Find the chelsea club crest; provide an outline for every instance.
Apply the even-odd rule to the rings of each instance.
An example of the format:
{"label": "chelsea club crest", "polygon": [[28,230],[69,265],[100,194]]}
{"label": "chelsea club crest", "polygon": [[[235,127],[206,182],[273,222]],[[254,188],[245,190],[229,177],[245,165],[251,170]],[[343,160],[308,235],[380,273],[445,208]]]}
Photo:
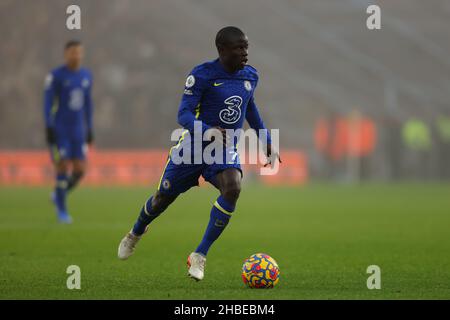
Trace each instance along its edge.
{"label": "chelsea club crest", "polygon": [[162,182],[162,187],[167,190],[171,187],[170,181],[168,179],[164,179]]}

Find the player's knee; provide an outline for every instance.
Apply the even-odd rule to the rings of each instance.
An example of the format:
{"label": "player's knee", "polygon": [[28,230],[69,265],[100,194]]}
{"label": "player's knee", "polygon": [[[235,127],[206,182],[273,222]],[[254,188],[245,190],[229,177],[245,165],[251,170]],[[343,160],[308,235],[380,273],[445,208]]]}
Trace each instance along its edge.
{"label": "player's knee", "polygon": [[83,176],[85,171],[86,165],[84,160],[74,160],[73,163],[73,168],[74,174],[77,173],[77,175]]}
{"label": "player's knee", "polygon": [[56,170],[58,174],[67,174],[68,170],[68,162],[65,160],[60,160],[56,165]]}
{"label": "player's knee", "polygon": [[239,197],[241,189],[240,183],[229,183],[223,187],[223,189],[221,193],[224,198],[231,203],[235,204],[237,201]]}
{"label": "player's knee", "polygon": [[220,189],[222,197],[230,203],[235,205],[239,197],[241,189],[241,175],[239,171],[235,169],[229,169],[224,171],[223,171],[219,177],[220,185]]}
{"label": "player's knee", "polygon": [[69,187],[70,189],[75,186],[80,182],[84,175],[84,171],[82,170],[76,170],[78,171],[73,171],[72,174],[71,178],[69,182]]}

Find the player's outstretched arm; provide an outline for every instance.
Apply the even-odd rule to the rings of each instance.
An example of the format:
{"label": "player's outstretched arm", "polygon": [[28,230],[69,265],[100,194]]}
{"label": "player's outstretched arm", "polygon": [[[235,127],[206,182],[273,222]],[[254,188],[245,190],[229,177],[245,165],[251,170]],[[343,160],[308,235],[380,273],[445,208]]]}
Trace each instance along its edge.
{"label": "player's outstretched arm", "polygon": [[255,102],[253,96],[249,102],[248,107],[247,105],[246,119],[249,124],[251,128],[255,130],[259,138],[260,130],[261,129],[265,130],[267,137],[267,146],[266,150],[264,150],[267,158],[267,162],[264,166],[272,165],[277,159],[280,163],[282,162],[278,151],[273,150],[271,138],[269,133],[265,126],[263,121],[259,113],[258,108]]}

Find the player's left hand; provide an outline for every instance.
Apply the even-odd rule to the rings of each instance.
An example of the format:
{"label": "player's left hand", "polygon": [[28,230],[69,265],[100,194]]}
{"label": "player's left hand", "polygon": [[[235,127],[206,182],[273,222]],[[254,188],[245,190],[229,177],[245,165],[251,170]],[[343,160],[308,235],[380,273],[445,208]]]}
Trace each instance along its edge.
{"label": "player's left hand", "polygon": [[270,164],[272,167],[274,166],[276,161],[278,160],[280,164],[281,163],[282,163],[279,153],[280,152],[274,151],[273,152],[272,147],[270,143],[269,145],[268,143],[266,152],[267,162],[264,166],[265,167],[269,166]]}

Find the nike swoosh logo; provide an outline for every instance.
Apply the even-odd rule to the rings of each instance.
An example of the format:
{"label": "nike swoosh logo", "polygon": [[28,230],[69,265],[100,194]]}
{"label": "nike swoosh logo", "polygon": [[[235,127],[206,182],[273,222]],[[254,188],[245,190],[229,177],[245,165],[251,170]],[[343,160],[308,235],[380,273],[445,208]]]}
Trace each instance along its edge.
{"label": "nike swoosh logo", "polygon": [[216,87],[221,85],[224,83],[218,83],[214,82],[214,86]]}

